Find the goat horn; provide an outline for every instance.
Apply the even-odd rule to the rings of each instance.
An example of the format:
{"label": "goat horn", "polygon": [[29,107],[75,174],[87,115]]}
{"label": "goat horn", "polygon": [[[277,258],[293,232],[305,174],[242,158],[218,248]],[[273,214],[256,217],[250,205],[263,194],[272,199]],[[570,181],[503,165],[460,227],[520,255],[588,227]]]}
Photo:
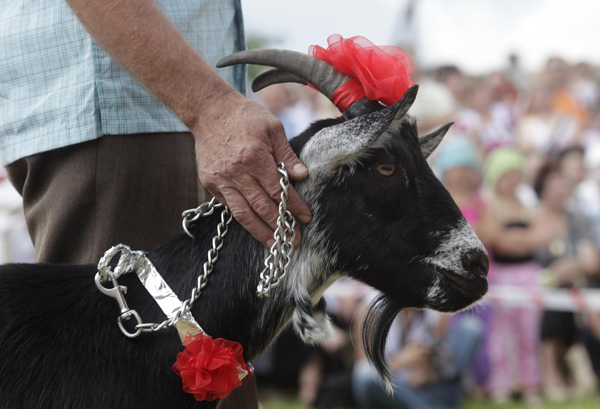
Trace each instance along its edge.
{"label": "goat horn", "polygon": [[265,49],[252,49],[238,52],[223,58],[217,63],[217,67],[220,68],[232,65],[246,63],[271,66],[283,71],[287,71],[310,83],[323,94],[331,100],[335,91],[342,85],[351,80],[351,77],[342,74],[330,65],[309,55],[289,50]]}
{"label": "goat horn", "polygon": [[[288,71],[277,69],[272,69],[261,74],[254,79],[252,83],[252,91],[257,92],[273,84],[294,82],[306,85],[307,81],[299,76]],[[370,100],[365,97],[350,105],[343,114],[344,118],[349,119],[380,110],[386,107],[377,101]]]}
{"label": "goat horn", "polygon": [[261,74],[254,79],[252,83],[252,91],[257,92],[271,85],[275,84],[293,82],[302,84],[306,85],[307,81],[301,77],[295,74],[285,70],[281,70],[276,68],[267,71]]}

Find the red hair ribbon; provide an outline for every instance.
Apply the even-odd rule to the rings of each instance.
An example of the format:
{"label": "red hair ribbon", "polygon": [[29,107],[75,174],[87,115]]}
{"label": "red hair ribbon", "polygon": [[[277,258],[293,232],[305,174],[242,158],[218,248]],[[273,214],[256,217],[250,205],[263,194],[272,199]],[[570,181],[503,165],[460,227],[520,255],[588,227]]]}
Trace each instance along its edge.
{"label": "red hair ribbon", "polygon": [[391,105],[398,101],[414,83],[410,77],[413,72],[413,66],[409,55],[402,49],[392,46],[376,46],[367,39],[359,35],[345,40],[341,35],[336,34],[329,36],[327,50],[315,44],[309,48],[309,54],[335,67],[339,72],[348,76],[354,78],[336,90],[331,101],[343,112],[353,103],[366,96],[369,99],[379,101],[387,105]]}

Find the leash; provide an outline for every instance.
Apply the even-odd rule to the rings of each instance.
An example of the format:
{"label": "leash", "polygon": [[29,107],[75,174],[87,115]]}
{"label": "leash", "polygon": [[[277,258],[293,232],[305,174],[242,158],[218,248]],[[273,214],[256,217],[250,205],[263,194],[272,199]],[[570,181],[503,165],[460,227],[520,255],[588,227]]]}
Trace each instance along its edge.
{"label": "leash", "polygon": [[[195,322],[191,314],[191,309],[205,287],[219,257],[229,225],[233,219],[230,209],[214,199],[202,204],[197,208],[184,211],[182,215],[182,226],[186,234],[192,238],[194,237],[190,231],[191,225],[202,217],[211,216],[217,209],[222,208],[220,221],[217,226],[217,233],[212,240],[212,247],[208,252],[206,261],[189,298],[181,302],[162,277],[143,251],[132,251],[127,245],[119,244],[107,250],[98,263],[98,271],[95,277],[96,286],[104,294],[116,299],[121,312],[118,318],[118,325],[125,336],[135,338],[143,332],[157,332],[176,325],[181,320]],[[282,190],[276,229],[274,233],[275,243],[271,246],[268,257],[264,260],[264,267],[260,274],[260,279],[257,289],[257,297],[268,297],[272,289],[277,287],[285,276],[289,265],[295,238],[295,219],[287,208],[287,202],[289,195],[289,179],[284,163],[279,163],[277,170],[281,174],[280,183]],[[125,299],[126,288],[118,284],[117,279],[124,274],[136,272],[141,282],[168,318],[160,323],[144,323],[137,311],[129,308]],[[132,318],[137,322],[133,332],[126,329],[122,323]],[[118,254],[120,255],[115,268],[111,268],[112,261]]]}
{"label": "leash", "polygon": [[[203,217],[211,216],[217,209],[222,209],[216,235],[212,239],[212,245],[207,254],[207,258],[189,298],[182,302],[172,290],[149,259],[145,252],[132,250],[127,245],[119,244],[106,251],[99,262],[94,281],[100,292],[115,299],[120,310],[117,322],[119,329],[127,338],[136,338],[143,332],[157,332],[168,328],[175,327],[186,350],[178,355],[177,363],[172,368],[182,377],[184,391],[194,394],[197,400],[212,400],[225,397],[246,378],[253,373],[253,367],[243,361],[241,344],[219,338],[214,340],[205,332],[192,315],[191,309],[205,287],[219,257],[219,253],[224,245],[224,238],[233,219],[230,209],[214,198],[196,208],[184,211],[182,215],[182,225],[184,232],[191,238],[195,237],[190,231],[194,222]],[[277,227],[274,233],[275,242],[270,249],[261,272],[256,294],[260,298],[268,297],[272,289],[277,287],[285,276],[289,264],[295,238],[295,219],[287,207],[289,192],[289,179],[283,163],[278,163],[277,170],[281,174],[280,183],[282,188]],[[127,287],[118,284],[118,278],[127,273],[135,273],[145,288],[167,317],[162,323],[145,323],[137,311],[129,307],[126,301]],[[232,365],[228,375],[223,375],[224,369],[210,374],[214,378],[225,376],[229,381],[215,384],[231,384],[231,388],[226,390],[213,390],[205,385],[199,386],[186,384],[190,370],[200,372],[204,375],[213,369],[206,369],[212,365],[197,362],[201,350],[207,343],[211,353],[223,353],[231,356]],[[127,328],[125,322],[133,320],[135,324],[133,331]],[[191,369],[186,366],[193,359],[195,366]],[[115,265],[114,260],[119,255]]]}

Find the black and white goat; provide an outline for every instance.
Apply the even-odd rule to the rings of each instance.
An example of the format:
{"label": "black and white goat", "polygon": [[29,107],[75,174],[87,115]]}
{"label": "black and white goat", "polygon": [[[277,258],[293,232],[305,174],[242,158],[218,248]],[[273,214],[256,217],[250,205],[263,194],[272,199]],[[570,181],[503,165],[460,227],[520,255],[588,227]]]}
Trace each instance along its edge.
{"label": "black and white goat", "polygon": [[[325,288],[342,275],[354,277],[380,290],[382,295],[368,313],[364,334],[367,353],[381,372],[386,372],[382,354],[388,329],[396,313],[404,307],[432,308],[443,311],[456,311],[475,303],[487,291],[487,253],[451,198],[424,161],[445,134],[447,126],[421,139],[417,135],[415,121],[406,114],[417,93],[414,86],[393,107],[370,109],[351,119],[340,118],[317,122],[290,143],[309,170],[309,178],[294,185],[313,211],[313,221],[302,228],[303,242],[294,254],[286,278],[268,299],[254,296],[267,250],[236,222],[232,223],[210,281],[191,312],[208,334],[242,343],[246,361],[260,354],[290,321],[301,338],[313,343],[325,337],[328,323],[319,300]],[[94,284],[96,265],[6,265],[0,267],[0,406],[4,409],[27,408],[214,408],[217,402],[198,402],[181,390],[181,380],[170,369],[182,345],[174,330],[128,339],[115,326],[115,303],[100,293]],[[149,258],[174,291],[184,299],[200,274],[219,216],[201,218],[196,224],[194,240],[183,234],[148,253]],[[128,301],[147,321],[162,322],[163,314],[133,274],[120,279],[129,288]]]}

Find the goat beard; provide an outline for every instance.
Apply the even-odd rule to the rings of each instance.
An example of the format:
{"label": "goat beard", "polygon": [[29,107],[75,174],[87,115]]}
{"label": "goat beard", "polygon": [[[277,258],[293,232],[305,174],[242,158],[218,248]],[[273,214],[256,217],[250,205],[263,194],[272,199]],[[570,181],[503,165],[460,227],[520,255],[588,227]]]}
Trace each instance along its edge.
{"label": "goat beard", "polygon": [[395,318],[401,310],[408,306],[394,301],[382,294],[369,306],[365,314],[362,326],[362,340],[363,346],[366,356],[384,380],[388,389],[391,387],[391,377],[388,366],[385,361],[385,351],[387,336],[391,326]]}

